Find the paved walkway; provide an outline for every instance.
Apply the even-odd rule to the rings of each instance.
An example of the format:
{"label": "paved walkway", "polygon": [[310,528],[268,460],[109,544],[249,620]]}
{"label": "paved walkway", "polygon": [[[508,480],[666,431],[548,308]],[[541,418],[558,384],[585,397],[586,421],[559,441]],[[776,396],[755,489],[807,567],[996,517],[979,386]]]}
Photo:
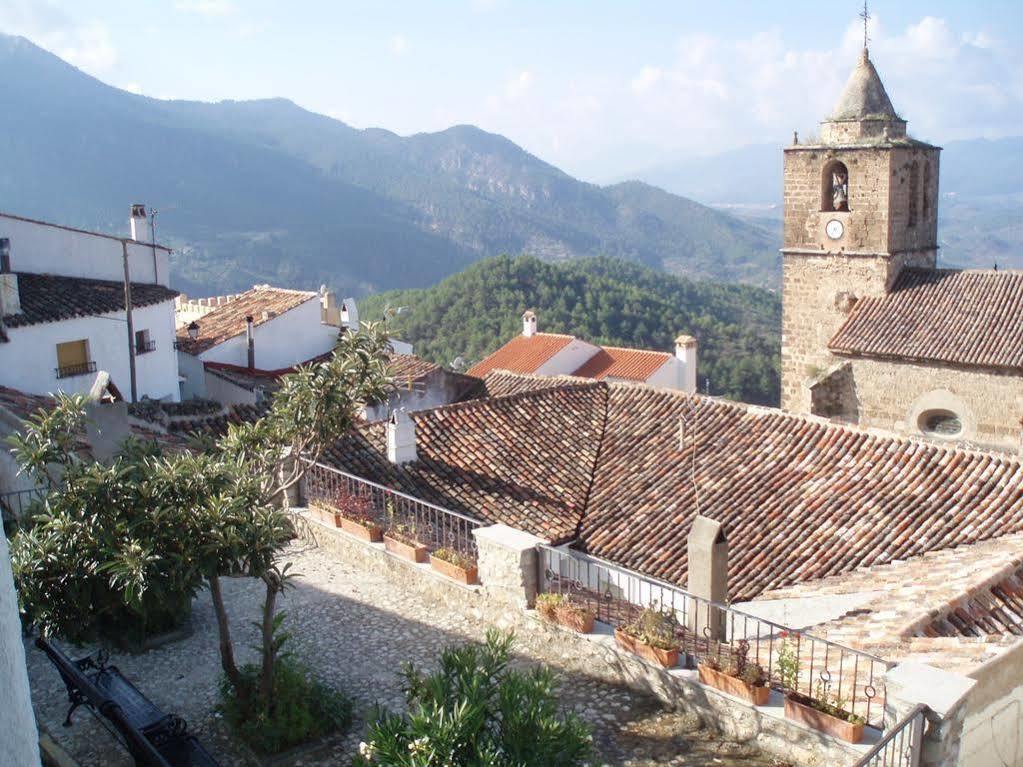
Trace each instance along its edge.
{"label": "paved walkway", "polygon": [[[464,613],[446,609],[416,593],[396,590],[381,576],[356,570],[316,549],[296,544],[286,554],[301,577],[281,601],[293,639],[291,647],[323,680],[348,692],[356,701],[357,718],[349,735],[322,751],[295,763],[306,765],[347,765],[363,734],[366,717],[374,703],[397,709],[403,704],[398,671],[404,660],[428,667],[444,646],[482,638],[488,626],[469,606]],[[559,653],[556,644],[523,634],[514,648],[521,663],[545,662],[557,671],[562,682],[561,701],[592,723],[604,764],[637,766],[672,765],[731,767],[767,767],[773,761],[753,756],[745,746],[724,741],[708,732],[690,715],[666,711],[652,698],[591,678],[574,660]],[[198,597],[193,610],[195,634],[190,638],[138,656],[118,655],[111,660],[159,706],[182,716],[225,766],[247,764],[214,709],[220,672],[215,621],[208,594]],[[37,718],[83,767],[129,767],[131,762],[85,710],[77,711],[72,728],[61,727],[68,703],[60,678],[42,653],[30,646],[29,669]],[[225,582],[224,588],[240,662],[255,660],[256,633],[250,622],[258,617],[262,588],[250,578]]]}

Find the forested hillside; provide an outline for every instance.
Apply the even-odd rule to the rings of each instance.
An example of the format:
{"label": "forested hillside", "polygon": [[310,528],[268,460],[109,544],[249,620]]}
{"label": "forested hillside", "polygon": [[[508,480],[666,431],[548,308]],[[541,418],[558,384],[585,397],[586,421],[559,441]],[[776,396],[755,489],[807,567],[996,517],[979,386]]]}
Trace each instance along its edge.
{"label": "forested hillside", "polygon": [[540,331],[572,334],[597,343],[672,351],[674,339],[680,332],[696,336],[700,343],[699,385],[702,392],[709,382],[709,393],[753,403],[777,404],[779,397],[780,300],[773,292],[752,287],[690,281],[617,259],[595,258],[552,264],[530,257],[500,256],[484,260],[430,288],[389,292],[369,297],[358,304],[361,321],[380,320],[389,309],[394,310],[390,326],[397,336],[414,344],[419,355],[448,366],[460,356],[468,365],[478,360],[521,331],[521,313],[530,308],[538,312]]}

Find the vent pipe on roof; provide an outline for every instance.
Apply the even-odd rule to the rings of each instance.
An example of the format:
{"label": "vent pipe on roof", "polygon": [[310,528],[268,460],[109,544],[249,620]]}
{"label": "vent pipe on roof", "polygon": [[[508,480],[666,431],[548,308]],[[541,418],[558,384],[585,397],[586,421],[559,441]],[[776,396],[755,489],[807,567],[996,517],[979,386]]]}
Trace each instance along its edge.
{"label": "vent pipe on roof", "polygon": [[392,464],[400,465],[417,460],[416,433],[415,423],[404,409],[399,409],[392,412],[387,424],[387,451],[388,459]]}
{"label": "vent pipe on roof", "polygon": [[528,310],[522,315],[523,327],[522,335],[525,337],[531,337],[537,333],[537,316],[532,310]]}
{"label": "vent pipe on roof", "polygon": [[693,336],[681,335],[675,339],[675,356],[682,364],[680,388],[687,393],[695,393],[697,389],[697,370],[698,342]]}
{"label": "vent pipe on roof", "polygon": [[247,352],[247,367],[252,371],[255,367],[254,337],[253,326],[253,316],[249,314],[246,318],[246,330]]}

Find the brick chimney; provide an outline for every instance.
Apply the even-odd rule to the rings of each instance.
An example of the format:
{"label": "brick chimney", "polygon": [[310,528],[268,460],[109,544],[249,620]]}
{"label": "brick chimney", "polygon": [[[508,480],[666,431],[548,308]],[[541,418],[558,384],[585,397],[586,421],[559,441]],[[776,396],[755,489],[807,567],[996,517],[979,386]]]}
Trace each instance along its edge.
{"label": "brick chimney", "polygon": [[400,465],[417,460],[416,435],[416,429],[414,421],[404,409],[399,409],[392,412],[387,425],[387,451],[388,459],[392,464]]}
{"label": "brick chimney", "polygon": [[697,389],[697,362],[698,342],[694,337],[687,335],[679,335],[675,340],[675,357],[683,363],[681,388],[688,393],[695,393]]}
{"label": "brick chimney", "polygon": [[522,335],[525,337],[531,337],[537,333],[537,316],[532,310],[528,310],[522,315],[523,327]]}
{"label": "brick chimney", "polygon": [[0,238],[0,317],[21,313],[20,294],[17,274],[12,273],[10,255],[10,240],[6,238]]}
{"label": "brick chimney", "polygon": [[130,233],[133,240],[140,242],[152,242],[153,240],[149,222],[144,204],[132,204],[131,208],[130,225]]}

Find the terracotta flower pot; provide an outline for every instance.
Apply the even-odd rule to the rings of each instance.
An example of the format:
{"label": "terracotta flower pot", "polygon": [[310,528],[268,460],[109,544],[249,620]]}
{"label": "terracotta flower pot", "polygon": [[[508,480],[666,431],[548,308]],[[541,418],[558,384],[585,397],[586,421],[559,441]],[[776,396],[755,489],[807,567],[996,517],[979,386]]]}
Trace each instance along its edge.
{"label": "terracotta flower pot", "polygon": [[791,693],[785,696],[784,709],[786,718],[803,724],[850,743],[857,744],[862,740],[864,732],[864,723],[853,723],[818,710],[797,700]]}
{"label": "terracotta flower pot", "polygon": [[591,633],[594,629],[595,616],[591,611],[582,609],[561,609],[556,611],[555,615],[558,623],[575,631],[581,633]]}
{"label": "terracotta flower pot", "polygon": [[377,525],[371,523],[340,517],[340,526],[342,530],[359,539],[367,542],[378,543],[382,541],[382,529]]}
{"label": "terracotta flower pot", "polygon": [[678,649],[667,650],[647,645],[636,638],[616,628],[614,633],[615,639],[619,646],[628,651],[651,662],[666,668],[671,668],[677,666],[679,662],[680,654]]}
{"label": "terracotta flower pot", "polygon": [[416,563],[426,563],[428,556],[428,551],[426,546],[421,544],[409,544],[384,534],[383,539],[387,551],[409,561]]}
{"label": "terracotta flower pot", "polygon": [[464,585],[470,585],[477,583],[478,571],[475,565],[465,568],[459,566],[446,560],[430,555],[429,559],[432,568],[436,571],[455,581]]}
{"label": "terracotta flower pot", "polygon": [[312,516],[322,523],[330,527],[339,527],[342,518],[339,512],[333,509],[316,505],[310,505],[308,509]]}
{"label": "terracotta flower pot", "polygon": [[759,686],[752,685],[741,679],[721,671],[716,670],[705,664],[698,664],[699,679],[702,683],[756,705],[762,706],[767,704],[770,696],[770,689],[767,685]]}

